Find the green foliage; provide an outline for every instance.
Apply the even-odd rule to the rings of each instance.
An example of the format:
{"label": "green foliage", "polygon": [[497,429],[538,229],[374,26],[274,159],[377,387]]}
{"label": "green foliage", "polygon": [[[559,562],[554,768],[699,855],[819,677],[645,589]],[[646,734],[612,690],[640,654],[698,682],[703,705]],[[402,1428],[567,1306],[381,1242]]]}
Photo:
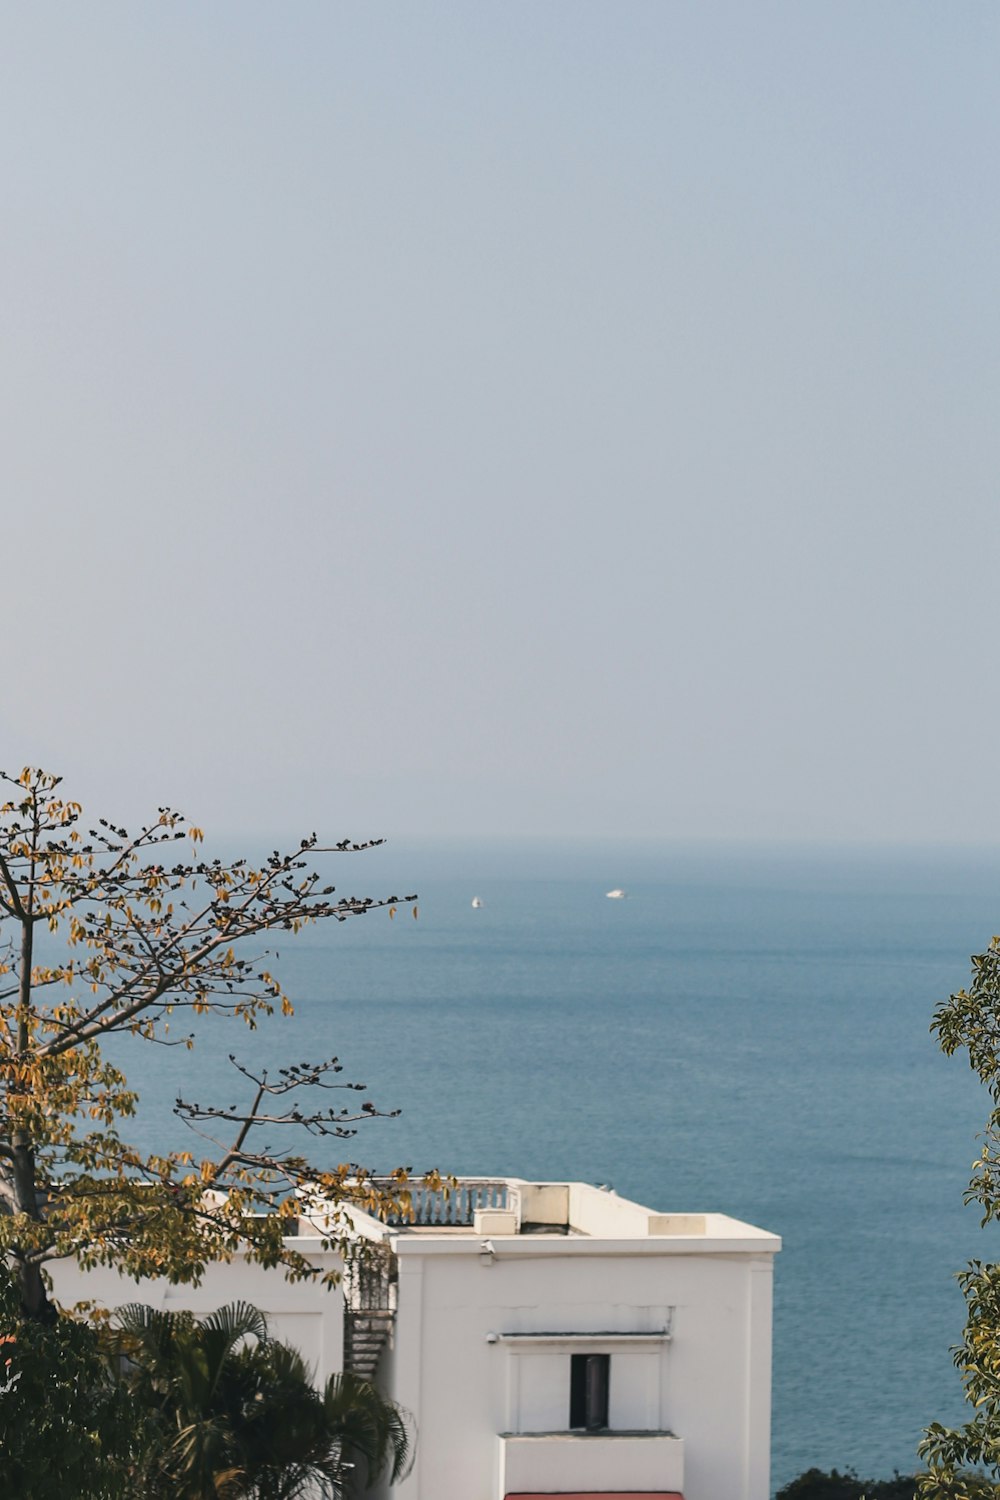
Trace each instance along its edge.
{"label": "green foliage", "polygon": [[119,1310],[117,1348],[127,1359],[125,1379],[136,1401],[152,1415],[153,1439],[141,1464],[142,1493],[155,1500],[292,1500],[303,1495],[337,1497],[355,1492],[387,1470],[392,1482],[404,1475],[410,1460],[410,1440],[401,1411],[368,1383],[348,1373],[332,1376],[322,1393],[313,1387],[307,1368],[296,1350],[269,1337],[264,1316],[249,1304],[237,1303],[220,1309],[200,1323],[190,1313],[167,1313],[137,1304]]}
{"label": "green foliage", "polygon": [[952,996],[935,1013],[931,1029],[938,1037],[942,1049],[949,1057],[962,1048],[967,1049],[970,1066],[990,1093],[993,1104],[982,1139],[982,1150],[973,1167],[973,1176],[965,1195],[966,1201],[979,1203],[985,1224],[1000,1217],[1000,937],[994,936],[986,953],[972,956],[972,984]]}
{"label": "green foliage", "polygon": [[306,1496],[336,1500],[360,1493],[383,1473],[394,1483],[408,1471],[412,1443],[402,1412],[368,1383],[348,1373],[332,1376],[323,1390],[316,1390],[299,1352],[269,1336],[265,1317],[249,1304],[233,1303],[199,1322],[188,1312],[168,1313],[136,1304],[119,1310],[116,1329],[98,1328],[54,1311],[45,1319],[24,1319],[15,1284],[6,1276],[0,1285],[0,1496],[14,1500],[227,1500],[293,1500]]}
{"label": "green foliage", "polygon": [[[928,1469],[917,1478],[919,1500],[1000,1500],[1000,1266],[974,1261],[957,1276],[966,1299],[967,1319],[962,1342],[953,1355],[962,1377],[966,1398],[976,1413],[966,1425],[953,1430],[934,1422],[928,1428],[918,1450]],[[993,1104],[965,1198],[980,1205],[983,1226],[1000,1218],[1000,938],[994,936],[987,951],[972,958],[972,983],[938,1008],[931,1026],[947,1056],[966,1048],[970,1065],[989,1092]]]}
{"label": "green foliage", "polygon": [[897,1473],[889,1480],[861,1480],[851,1469],[841,1473],[835,1469],[827,1472],[813,1468],[799,1476],[777,1492],[775,1500],[913,1500],[915,1480],[912,1476],[901,1476]]}
{"label": "green foliage", "polygon": [[71,1317],[54,1313],[44,1321],[23,1319],[15,1285],[4,1275],[0,1285],[0,1495],[26,1500],[66,1500],[71,1482],[74,1500],[131,1500],[135,1493],[131,1476],[146,1442],[145,1417],[124,1387],[115,1379],[103,1353],[100,1333]]}
{"label": "green foliage", "polygon": [[383,1398],[375,1388],[358,1376],[344,1372],[330,1377],[323,1392],[323,1411],[326,1432],[342,1441],[344,1454],[370,1485],[385,1472],[391,1484],[404,1477],[412,1464],[413,1444],[403,1411],[393,1403]]}

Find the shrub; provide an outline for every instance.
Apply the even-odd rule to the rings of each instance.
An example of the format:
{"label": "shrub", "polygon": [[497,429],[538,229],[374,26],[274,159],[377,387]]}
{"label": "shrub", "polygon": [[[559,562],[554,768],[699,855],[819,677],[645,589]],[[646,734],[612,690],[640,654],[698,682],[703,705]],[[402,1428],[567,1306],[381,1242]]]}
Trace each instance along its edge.
{"label": "shrub", "polygon": [[841,1473],[835,1469],[827,1472],[812,1468],[778,1491],[775,1500],[913,1500],[915,1483],[914,1476],[902,1476],[897,1472],[889,1480],[861,1480],[852,1469]]}

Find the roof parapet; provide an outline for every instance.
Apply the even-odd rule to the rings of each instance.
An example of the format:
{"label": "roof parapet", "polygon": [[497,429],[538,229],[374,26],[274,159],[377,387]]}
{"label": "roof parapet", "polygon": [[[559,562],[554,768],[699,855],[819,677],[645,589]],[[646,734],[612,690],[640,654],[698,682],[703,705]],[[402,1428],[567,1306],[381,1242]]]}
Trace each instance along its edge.
{"label": "roof parapet", "polygon": [[438,1189],[414,1183],[407,1191],[403,1210],[384,1223],[367,1212],[347,1206],[345,1210],[357,1233],[372,1239],[446,1238],[478,1244],[484,1238],[506,1241],[556,1237],[618,1242],[660,1240],[713,1242],[720,1249],[723,1241],[757,1242],[764,1253],[779,1249],[779,1241],[765,1231],[721,1214],[657,1212],[620,1196],[611,1189],[578,1182],[533,1182],[515,1178],[459,1178]]}

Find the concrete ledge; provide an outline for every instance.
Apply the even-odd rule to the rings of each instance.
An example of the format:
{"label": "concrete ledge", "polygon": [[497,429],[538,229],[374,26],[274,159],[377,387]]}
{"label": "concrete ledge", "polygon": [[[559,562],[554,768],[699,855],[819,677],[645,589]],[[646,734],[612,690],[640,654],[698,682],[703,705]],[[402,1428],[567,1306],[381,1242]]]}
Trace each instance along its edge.
{"label": "concrete ledge", "polygon": [[498,1500],[514,1495],[550,1494],[617,1495],[632,1493],[664,1495],[683,1491],[683,1440],[671,1434],[657,1431],[632,1431],[628,1432],[500,1434]]}
{"label": "concrete ledge", "polygon": [[679,1491],[642,1491],[612,1492],[578,1491],[569,1493],[563,1492],[556,1496],[551,1492],[539,1493],[509,1493],[504,1500],[685,1500]]}

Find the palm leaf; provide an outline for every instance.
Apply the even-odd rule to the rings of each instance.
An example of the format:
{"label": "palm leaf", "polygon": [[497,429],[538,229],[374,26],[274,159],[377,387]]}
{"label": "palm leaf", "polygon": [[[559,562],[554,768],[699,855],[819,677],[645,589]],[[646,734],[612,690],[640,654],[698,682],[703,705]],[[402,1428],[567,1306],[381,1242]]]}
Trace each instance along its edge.
{"label": "palm leaf", "polygon": [[335,1431],[344,1446],[366,1460],[369,1484],[388,1467],[390,1483],[395,1483],[407,1474],[413,1462],[412,1444],[405,1413],[369,1382],[350,1372],[331,1375],[324,1392],[324,1404],[331,1430]]}

